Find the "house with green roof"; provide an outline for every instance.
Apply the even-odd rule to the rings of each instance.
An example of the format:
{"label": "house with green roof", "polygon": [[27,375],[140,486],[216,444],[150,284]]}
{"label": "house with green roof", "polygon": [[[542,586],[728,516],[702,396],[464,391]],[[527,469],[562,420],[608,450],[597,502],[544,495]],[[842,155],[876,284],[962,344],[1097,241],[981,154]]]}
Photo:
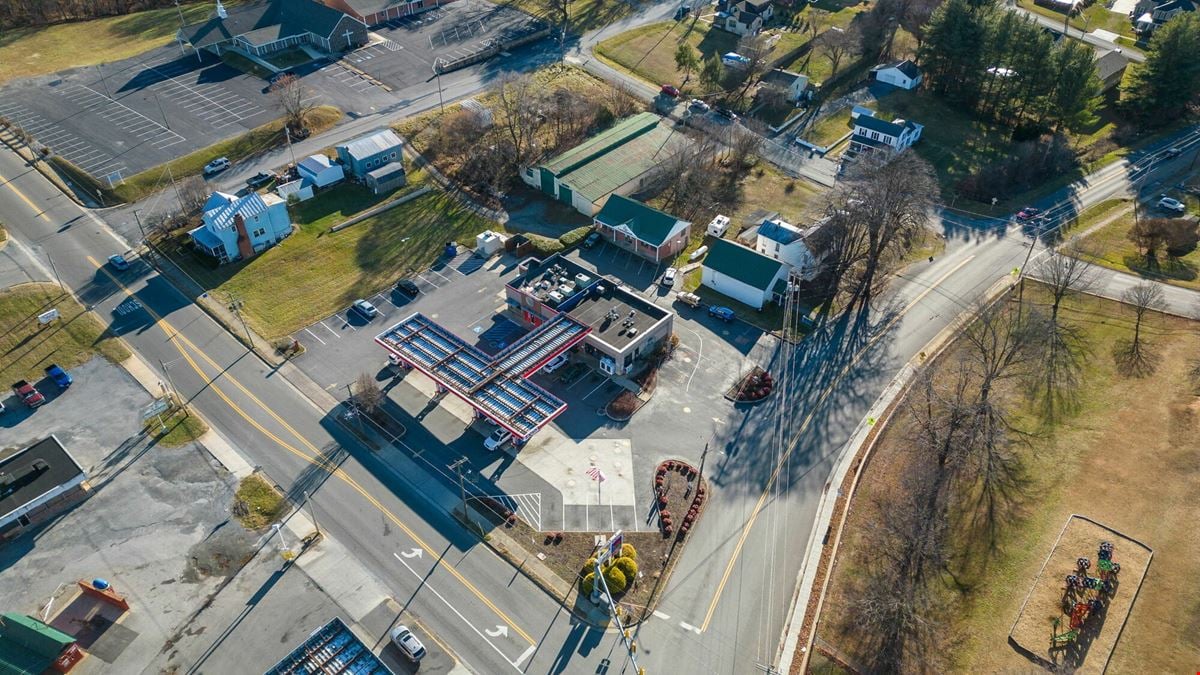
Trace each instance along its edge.
{"label": "house with green roof", "polygon": [[702,265],[701,284],[748,306],[761,310],[767,302],[774,300],[777,290],[785,290],[789,267],[786,263],[729,240],[717,239],[713,243]]}
{"label": "house with green roof", "polygon": [[642,188],[655,167],[678,150],[686,140],[682,134],[675,134],[669,123],[655,113],[643,112],[620,121],[609,129],[594,136],[577,146],[539,165],[522,168],[520,174],[524,182],[552,198],[569,205],[587,216],[593,216],[611,194],[628,195]]}
{"label": "house with green roof", "polygon": [[656,263],[672,258],[686,247],[691,231],[691,223],[627,197],[614,193],[607,200],[603,208],[593,217],[596,230],[609,242]]}

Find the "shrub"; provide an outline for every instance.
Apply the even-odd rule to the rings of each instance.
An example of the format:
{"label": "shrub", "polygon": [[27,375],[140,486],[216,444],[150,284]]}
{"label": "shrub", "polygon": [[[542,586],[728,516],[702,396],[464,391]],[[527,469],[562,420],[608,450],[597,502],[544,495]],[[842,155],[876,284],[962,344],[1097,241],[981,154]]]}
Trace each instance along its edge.
{"label": "shrub", "polygon": [[633,559],[635,562],[637,557],[637,552],[635,548],[630,544],[622,544],[620,558],[628,558]]}
{"label": "shrub", "polygon": [[564,248],[568,248],[574,246],[582,241],[590,232],[592,228],[590,225],[571,230],[559,237],[558,241]]}
{"label": "shrub", "polygon": [[545,257],[563,251],[565,247],[560,240],[550,238],[534,234],[525,234],[531,244],[536,256]]}
{"label": "shrub", "polygon": [[1176,218],[1172,219],[1163,219],[1162,226],[1164,243],[1167,253],[1173,257],[1181,257],[1196,249],[1200,235],[1197,230],[1197,223],[1189,218]]}
{"label": "shrub", "polygon": [[610,566],[604,573],[604,580],[607,586],[609,593],[614,595],[622,593],[626,588],[628,584],[627,578],[623,572],[615,566]]}
{"label": "shrub", "polygon": [[636,561],[631,558],[621,557],[616,560],[613,564],[614,567],[620,570],[627,580],[636,579],[638,568]]}
{"label": "shrub", "polygon": [[580,593],[584,595],[589,595],[593,592],[595,581],[595,575],[593,571],[583,577],[580,582]]}

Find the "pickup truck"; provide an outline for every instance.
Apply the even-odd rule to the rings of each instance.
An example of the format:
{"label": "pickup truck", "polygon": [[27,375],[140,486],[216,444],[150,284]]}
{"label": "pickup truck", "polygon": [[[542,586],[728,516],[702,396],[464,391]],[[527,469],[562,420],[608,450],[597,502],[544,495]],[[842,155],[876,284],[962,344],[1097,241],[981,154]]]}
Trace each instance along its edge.
{"label": "pickup truck", "polygon": [[53,381],[60,391],[69,388],[73,382],[73,377],[67,371],[57,364],[52,364],[44,369],[45,374]]}
{"label": "pickup truck", "polygon": [[30,408],[35,408],[45,403],[47,399],[33,385],[24,380],[20,380],[12,385],[13,392],[22,403]]}

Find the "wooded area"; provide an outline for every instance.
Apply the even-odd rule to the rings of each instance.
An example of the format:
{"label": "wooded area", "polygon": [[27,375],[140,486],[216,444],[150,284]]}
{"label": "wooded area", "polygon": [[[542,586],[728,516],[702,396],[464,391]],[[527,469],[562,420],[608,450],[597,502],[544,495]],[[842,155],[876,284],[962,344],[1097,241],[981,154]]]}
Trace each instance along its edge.
{"label": "wooded area", "polygon": [[0,27],[5,29],[42,26],[61,22],[82,20],[121,15],[147,10],[174,6],[174,0],[0,0]]}

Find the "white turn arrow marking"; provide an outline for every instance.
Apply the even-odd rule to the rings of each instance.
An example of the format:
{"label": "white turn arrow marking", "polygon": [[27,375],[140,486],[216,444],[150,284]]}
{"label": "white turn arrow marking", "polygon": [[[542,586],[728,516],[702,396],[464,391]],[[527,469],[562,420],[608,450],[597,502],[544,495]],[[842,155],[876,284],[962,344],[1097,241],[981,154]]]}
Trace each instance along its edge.
{"label": "white turn arrow marking", "polygon": [[402,556],[407,559],[410,559],[415,557],[418,558],[422,557],[423,553],[422,549],[418,548],[414,548],[409,551],[401,553]]}
{"label": "white turn arrow marking", "polygon": [[494,638],[502,636],[507,637],[508,635],[508,627],[504,625],[497,625],[494,631],[490,629],[485,629],[484,632],[490,637]]}

